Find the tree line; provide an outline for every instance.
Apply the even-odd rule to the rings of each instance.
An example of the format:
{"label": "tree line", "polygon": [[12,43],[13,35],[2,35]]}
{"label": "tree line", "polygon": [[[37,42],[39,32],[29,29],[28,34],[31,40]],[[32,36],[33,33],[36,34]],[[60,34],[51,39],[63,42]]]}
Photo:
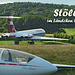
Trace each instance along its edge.
{"label": "tree line", "polygon": [[[74,35],[69,35],[67,34],[66,33],[64,34],[64,33],[58,33],[58,32],[54,33],[54,37],[56,37],[56,38],[65,38],[65,39],[69,39],[69,41],[66,41],[67,42],[75,44],[75,34]],[[64,42],[65,42],[65,41]]]}
{"label": "tree line", "polygon": [[[53,19],[55,18],[53,14],[54,14],[54,10],[58,8],[59,9],[66,9],[64,8],[69,9],[73,9],[74,11],[75,7],[75,6],[64,5],[62,4],[63,5],[49,4],[38,3],[24,2],[19,3],[21,2],[17,3],[13,3],[5,4],[0,5],[0,15],[4,16],[8,16],[12,15],[15,16],[19,16],[23,17],[20,19],[14,19],[13,18],[14,24],[17,30],[24,30],[38,28],[43,28],[45,29],[47,33],[54,33],[58,31],[59,32],[66,32],[61,28],[73,28],[75,27],[75,23],[71,24],[63,24],[65,23],[61,24],[56,23],[58,24],[54,23],[56,24],[47,23],[47,19]],[[0,32],[9,32],[8,29],[8,24],[7,19],[0,19]],[[75,17],[65,17],[67,18],[73,19]],[[60,17],[59,17],[56,18],[60,19]],[[65,18],[63,17],[61,17],[61,18]]]}

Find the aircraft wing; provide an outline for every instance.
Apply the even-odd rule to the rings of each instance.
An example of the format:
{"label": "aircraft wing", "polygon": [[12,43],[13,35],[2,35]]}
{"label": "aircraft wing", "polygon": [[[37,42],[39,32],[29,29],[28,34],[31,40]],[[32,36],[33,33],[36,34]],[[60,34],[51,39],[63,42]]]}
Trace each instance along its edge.
{"label": "aircraft wing", "polygon": [[52,64],[58,68],[75,68],[75,65],[68,65],[56,64]]}
{"label": "aircraft wing", "polygon": [[29,39],[34,40],[42,40],[46,41],[55,40],[70,40],[68,39],[56,38],[46,37],[34,36],[33,37]]}

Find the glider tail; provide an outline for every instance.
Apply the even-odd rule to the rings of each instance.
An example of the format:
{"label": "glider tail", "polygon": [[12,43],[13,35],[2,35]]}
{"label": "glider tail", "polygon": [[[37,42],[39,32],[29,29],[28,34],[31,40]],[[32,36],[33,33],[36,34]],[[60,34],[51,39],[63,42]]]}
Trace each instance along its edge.
{"label": "glider tail", "polygon": [[12,19],[9,18],[8,21],[9,28],[9,32],[12,33],[16,32],[16,30],[13,23]]}

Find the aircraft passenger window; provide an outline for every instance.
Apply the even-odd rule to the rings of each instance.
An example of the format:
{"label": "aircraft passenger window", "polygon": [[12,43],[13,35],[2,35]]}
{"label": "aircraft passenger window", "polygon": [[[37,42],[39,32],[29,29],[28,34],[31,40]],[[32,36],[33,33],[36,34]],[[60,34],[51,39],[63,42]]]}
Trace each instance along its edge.
{"label": "aircraft passenger window", "polygon": [[34,56],[27,54],[19,52],[9,50],[5,50],[2,55],[2,60],[7,61],[20,63],[27,63],[31,61],[34,57]]}

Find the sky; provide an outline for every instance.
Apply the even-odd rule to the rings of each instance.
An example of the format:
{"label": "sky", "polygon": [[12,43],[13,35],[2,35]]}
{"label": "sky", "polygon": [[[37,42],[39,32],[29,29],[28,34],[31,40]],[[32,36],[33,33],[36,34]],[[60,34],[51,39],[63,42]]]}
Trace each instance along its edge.
{"label": "sky", "polygon": [[34,2],[47,3],[59,4],[63,4],[67,5],[65,4],[70,5],[75,5],[75,0],[0,0],[0,4],[10,3],[17,2]]}

